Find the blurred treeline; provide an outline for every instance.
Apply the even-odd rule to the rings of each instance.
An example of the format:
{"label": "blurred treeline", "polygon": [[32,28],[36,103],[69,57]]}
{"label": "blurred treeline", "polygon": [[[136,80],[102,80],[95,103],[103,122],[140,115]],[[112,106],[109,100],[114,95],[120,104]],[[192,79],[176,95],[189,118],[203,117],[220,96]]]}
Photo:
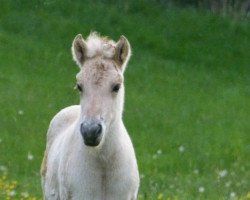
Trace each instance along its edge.
{"label": "blurred treeline", "polygon": [[227,14],[239,14],[250,17],[250,0],[158,0],[164,5],[169,7],[173,6],[188,7],[200,8],[207,9],[214,13],[226,15]]}

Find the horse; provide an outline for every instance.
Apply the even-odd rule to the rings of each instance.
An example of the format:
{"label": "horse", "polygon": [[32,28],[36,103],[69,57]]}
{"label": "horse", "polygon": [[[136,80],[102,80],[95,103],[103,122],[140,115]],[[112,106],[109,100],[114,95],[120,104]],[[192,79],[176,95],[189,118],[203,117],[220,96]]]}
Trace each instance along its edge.
{"label": "horse", "polygon": [[80,97],[80,105],[75,105],[67,107],[58,112],[51,121],[48,130],[46,147],[41,167],[41,174],[43,195],[45,200],[136,200],[139,186],[139,175],[137,162],[133,145],[122,120],[123,107],[124,101],[124,72],[131,55],[131,50],[129,42],[125,36],[121,36],[117,42],[93,32],[85,40],[80,33],[74,39],[71,48],[73,59],[79,67],[80,71],[76,76],[76,87],[79,91]]}

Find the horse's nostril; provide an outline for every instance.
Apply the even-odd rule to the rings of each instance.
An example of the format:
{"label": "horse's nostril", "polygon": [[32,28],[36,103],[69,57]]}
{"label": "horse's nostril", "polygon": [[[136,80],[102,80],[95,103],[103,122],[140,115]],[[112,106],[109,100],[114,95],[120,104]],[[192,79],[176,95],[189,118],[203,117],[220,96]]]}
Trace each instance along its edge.
{"label": "horse's nostril", "polygon": [[101,139],[101,136],[100,138],[102,131],[102,125],[100,123],[92,122],[88,123],[84,122],[85,123],[82,123],[80,127],[80,131],[83,137],[85,144],[91,146],[97,146],[99,143]]}
{"label": "horse's nostril", "polygon": [[100,135],[102,131],[102,127],[101,124],[97,124],[96,133],[97,137],[98,136]]}

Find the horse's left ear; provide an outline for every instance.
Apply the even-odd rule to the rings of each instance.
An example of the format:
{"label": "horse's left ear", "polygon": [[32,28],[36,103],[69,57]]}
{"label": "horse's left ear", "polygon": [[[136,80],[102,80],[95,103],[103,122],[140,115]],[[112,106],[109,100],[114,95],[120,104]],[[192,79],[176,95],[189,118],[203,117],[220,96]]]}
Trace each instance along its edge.
{"label": "horse's left ear", "polygon": [[127,63],[128,62],[131,55],[131,52],[130,45],[126,37],[125,36],[121,36],[119,40],[116,45],[115,52],[114,61],[115,59],[115,61],[121,69],[123,71],[124,71]]}

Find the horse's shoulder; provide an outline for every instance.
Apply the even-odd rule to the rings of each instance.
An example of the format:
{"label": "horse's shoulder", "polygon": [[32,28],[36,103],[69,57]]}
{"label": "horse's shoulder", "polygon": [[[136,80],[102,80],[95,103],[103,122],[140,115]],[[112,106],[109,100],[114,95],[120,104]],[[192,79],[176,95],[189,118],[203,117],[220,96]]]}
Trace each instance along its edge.
{"label": "horse's shoulder", "polygon": [[41,173],[42,177],[45,177],[47,170],[47,159],[49,150],[51,145],[56,137],[66,129],[73,123],[76,121],[79,116],[80,112],[80,106],[78,105],[72,105],[74,106],[70,106],[63,109],[56,114],[51,121],[49,127],[47,134],[47,146],[45,151],[43,160],[41,168]]}
{"label": "horse's shoulder", "polygon": [[48,143],[51,143],[56,136],[61,133],[77,120],[80,114],[80,106],[78,105],[74,105],[65,108],[58,112],[53,118],[50,123],[48,131],[47,136]]}

